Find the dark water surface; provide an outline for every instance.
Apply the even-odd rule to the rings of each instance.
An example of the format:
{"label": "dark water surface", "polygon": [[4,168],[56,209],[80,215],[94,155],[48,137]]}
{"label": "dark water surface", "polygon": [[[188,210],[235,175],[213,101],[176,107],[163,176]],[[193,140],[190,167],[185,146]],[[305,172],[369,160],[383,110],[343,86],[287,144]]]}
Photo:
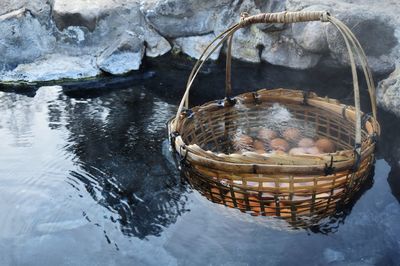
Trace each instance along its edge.
{"label": "dark water surface", "polygon": [[[247,215],[210,202],[191,189],[181,178],[172,161],[166,141],[165,121],[173,115],[190,69],[186,62],[172,61],[168,58],[154,62],[147,62],[148,72],[137,74],[137,78],[104,79],[89,86],[102,85],[97,89],[87,89],[89,85],[67,84],[63,90],[55,87],[28,91],[0,92],[0,265],[400,265],[400,170],[398,165],[400,156],[400,120],[380,110],[380,118],[383,132],[373,178],[353,206],[320,226],[306,230],[290,230],[274,219]],[[295,71],[264,65],[259,66],[236,64],[234,71],[234,84],[237,92],[264,87],[295,87],[313,90],[322,95],[329,95],[351,103],[352,96],[350,79],[346,72],[336,71],[327,75],[316,69],[312,71]],[[207,66],[194,88],[193,99],[195,104],[222,96],[223,79],[222,62]],[[362,96],[364,107],[369,102],[365,91]]]}

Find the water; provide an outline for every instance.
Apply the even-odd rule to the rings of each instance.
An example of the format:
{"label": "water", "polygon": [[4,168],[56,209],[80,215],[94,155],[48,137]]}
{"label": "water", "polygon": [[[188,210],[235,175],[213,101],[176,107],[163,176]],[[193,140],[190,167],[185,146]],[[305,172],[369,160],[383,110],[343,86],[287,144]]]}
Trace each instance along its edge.
{"label": "water", "polygon": [[[99,81],[82,84],[65,84],[64,91],[56,87],[0,92],[0,265],[300,265],[399,265],[400,245],[400,168],[398,164],[400,155],[399,119],[380,110],[383,135],[379,147],[373,183],[367,185],[353,206],[337,217],[326,221],[323,226],[304,230],[290,230],[276,220],[265,217],[253,217],[208,201],[187,185],[181,178],[168,151],[165,123],[174,113],[190,68],[185,61],[172,63],[169,58],[147,63],[148,72],[117,79],[105,78]],[[350,79],[347,74],[339,72],[327,75],[310,71],[292,71],[266,65],[256,66],[237,63],[234,71],[236,92],[266,84],[270,87],[300,87],[316,91],[322,95],[329,95],[351,103]],[[223,73],[220,69],[223,63],[210,64],[203,73],[191,98],[196,104],[224,95],[216,89],[222,86]],[[362,96],[364,105],[369,102],[364,92]],[[100,85],[100,89],[86,89]]]}

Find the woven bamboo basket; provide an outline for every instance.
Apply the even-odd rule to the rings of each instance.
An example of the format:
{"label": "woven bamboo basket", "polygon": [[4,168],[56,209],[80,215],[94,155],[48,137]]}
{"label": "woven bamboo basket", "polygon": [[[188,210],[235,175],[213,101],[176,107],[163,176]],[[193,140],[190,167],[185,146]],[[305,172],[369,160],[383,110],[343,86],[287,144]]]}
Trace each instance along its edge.
{"label": "woven bamboo basket", "polygon": [[[348,27],[328,13],[322,12],[290,12],[268,13],[251,16],[243,14],[239,22],[222,33],[207,47],[190,74],[186,89],[175,117],[168,122],[169,138],[174,151],[180,159],[182,170],[192,186],[212,201],[256,215],[274,216],[283,218],[296,225],[302,225],[307,219],[316,220],[333,214],[339,205],[349,203],[367,178],[374,163],[374,152],[377,138],[381,132],[376,117],[375,87],[365,55],[360,44]],[[231,59],[232,39],[235,32],[240,29],[258,23],[295,23],[309,21],[319,21],[333,24],[343,36],[348,51],[353,80],[355,106],[347,106],[334,99],[320,97],[314,93],[287,89],[264,89],[239,95],[235,97],[231,97]],[[315,130],[315,138],[327,138],[335,144],[336,150],[314,154],[289,154],[282,152],[261,152],[254,150],[239,152],[232,151],[232,137],[239,128],[258,129],[269,122],[268,110],[277,103],[285,107],[300,123],[311,125]],[[205,61],[218,46],[222,45],[226,40],[227,46],[225,99],[213,101],[189,109],[189,92],[193,82]],[[363,114],[360,109],[359,85],[355,59],[357,59],[365,77],[371,101],[372,114]]]}

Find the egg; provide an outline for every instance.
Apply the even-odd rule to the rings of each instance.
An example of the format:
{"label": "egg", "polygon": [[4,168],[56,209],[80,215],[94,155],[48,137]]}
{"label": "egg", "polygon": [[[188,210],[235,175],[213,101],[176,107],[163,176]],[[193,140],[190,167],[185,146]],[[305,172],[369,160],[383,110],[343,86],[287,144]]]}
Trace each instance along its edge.
{"label": "egg", "polygon": [[320,138],[320,139],[316,141],[315,146],[323,153],[331,153],[336,151],[335,145],[332,141],[327,138]]}
{"label": "egg", "polygon": [[254,212],[255,212],[259,213],[260,211],[260,206],[259,199],[257,197],[253,196],[249,196],[248,199],[248,203],[250,207],[250,209]]}
{"label": "egg", "polygon": [[301,137],[301,133],[299,129],[295,128],[289,128],[285,130],[282,135],[287,141],[293,142],[297,142]]}
{"label": "egg", "polygon": [[277,150],[286,152],[289,149],[289,145],[287,141],[281,138],[276,138],[272,140],[271,139],[270,145],[273,150]]}
{"label": "egg", "polygon": [[[290,217],[291,215],[291,210],[289,206],[287,208],[286,205],[284,202],[280,201],[279,204],[279,212],[281,217]],[[278,208],[276,202],[272,202],[268,205],[274,210],[275,213]],[[273,214],[275,215],[277,214]]]}
{"label": "egg", "polygon": [[266,152],[265,150],[265,146],[264,142],[263,142],[259,140],[255,140],[253,144],[253,146],[255,150],[257,153],[262,154]]}
{"label": "egg", "polygon": [[304,155],[306,153],[305,149],[300,147],[295,147],[297,148],[293,148],[289,151],[289,155],[294,155],[292,156],[300,155]]}
{"label": "egg", "polygon": [[319,148],[315,146],[307,148],[306,149],[307,154],[314,155],[315,155],[321,154],[321,152]]}
{"label": "egg", "polygon": [[284,208],[281,208],[280,211],[280,217],[282,217],[286,218],[291,217],[291,209],[288,207]]}
{"label": "egg", "polygon": [[273,208],[267,207],[265,205],[264,210],[265,215],[270,216],[276,216],[276,212]]}
{"label": "egg", "polygon": [[314,146],[314,142],[315,143],[313,139],[309,138],[303,138],[298,142],[298,146],[301,147],[302,147],[306,148]]}
{"label": "egg", "polygon": [[226,199],[225,201],[225,205],[231,208],[235,208],[233,201],[230,199]]}
{"label": "egg", "polygon": [[268,141],[277,137],[277,133],[274,131],[270,129],[264,128],[260,128],[262,129],[259,129],[257,136],[260,140]]}
{"label": "egg", "polygon": [[257,197],[253,196],[249,196],[248,199],[250,208],[251,207],[258,207],[260,206],[259,199]]}
{"label": "egg", "polygon": [[331,194],[330,193],[322,192],[324,193],[320,193],[316,194],[315,198],[318,199],[324,199],[329,198]]}
{"label": "egg", "polygon": [[239,133],[235,135],[233,139],[233,145],[237,152],[238,151],[242,151],[251,150],[253,147],[253,140],[250,136],[240,133]]}
{"label": "egg", "polygon": [[233,208],[244,209],[245,204],[243,204],[245,203],[241,200],[236,199],[236,208],[235,205],[232,199],[226,199],[226,206]]}
{"label": "egg", "polygon": [[308,182],[302,182],[298,183],[298,187],[309,187],[314,185],[314,182],[310,182],[312,181]]}
{"label": "egg", "polygon": [[[268,205],[273,208],[277,208],[277,205],[275,201],[272,202]],[[279,203],[279,207],[281,208],[285,206],[285,204],[284,203],[280,201]]]}
{"label": "egg", "polygon": [[216,202],[220,202],[222,199],[220,192],[220,190],[218,188],[214,187],[212,187],[211,190],[212,198],[209,198],[215,201]]}
{"label": "egg", "polygon": [[[237,208],[242,209],[243,209],[245,205],[243,201],[244,197],[244,194],[238,192],[234,192],[234,197],[236,201]],[[232,195],[230,191],[228,191],[225,195],[226,198],[225,199],[226,206],[228,206],[232,208],[235,208],[234,199],[233,201]]]}
{"label": "egg", "polygon": [[244,198],[244,194],[239,192],[234,192],[234,195],[237,200],[243,200]]}
{"label": "egg", "polygon": [[274,150],[270,153],[273,154],[283,156],[281,155],[286,155],[288,154],[284,151],[280,150]]}
{"label": "egg", "polygon": [[307,216],[311,214],[311,209],[308,207],[298,207],[296,210],[296,214],[298,215],[302,215]]}

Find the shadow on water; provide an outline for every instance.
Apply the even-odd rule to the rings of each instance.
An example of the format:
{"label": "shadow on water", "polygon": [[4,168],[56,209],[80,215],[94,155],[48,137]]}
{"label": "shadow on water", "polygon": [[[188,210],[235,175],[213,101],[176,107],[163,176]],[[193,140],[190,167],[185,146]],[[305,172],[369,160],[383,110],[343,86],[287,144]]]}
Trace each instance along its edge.
{"label": "shadow on water", "polygon": [[391,166],[391,170],[388,177],[388,182],[390,186],[393,196],[400,202],[400,141],[400,123],[399,118],[392,114],[381,110],[380,115],[380,123],[382,132],[379,143],[378,148],[378,156],[385,159]]}
{"label": "shadow on water", "polygon": [[[161,101],[149,91],[142,87],[121,90],[91,97],[91,102],[86,104],[71,104],[67,106],[69,120],[67,127],[70,134],[68,150],[76,155],[81,171],[71,171],[71,178],[83,183],[90,194],[98,203],[119,215],[118,221],[124,234],[135,236],[143,238],[149,235],[158,235],[170,224],[175,222],[178,216],[185,212],[185,197],[186,185],[181,183],[177,170],[164,159],[162,153],[162,143],[165,132],[165,121],[172,113],[175,108]],[[73,99],[86,101],[75,95]]]}

